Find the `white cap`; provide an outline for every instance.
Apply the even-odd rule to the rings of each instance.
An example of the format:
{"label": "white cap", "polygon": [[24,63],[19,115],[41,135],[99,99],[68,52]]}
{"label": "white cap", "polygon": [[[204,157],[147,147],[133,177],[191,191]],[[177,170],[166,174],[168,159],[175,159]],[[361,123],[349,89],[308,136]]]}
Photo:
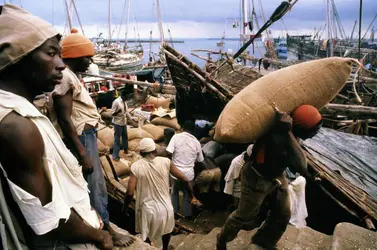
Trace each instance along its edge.
{"label": "white cap", "polygon": [[156,150],[156,146],[153,140],[154,139],[148,138],[144,138],[140,141],[139,146],[140,152],[146,153],[151,152],[155,150]]}

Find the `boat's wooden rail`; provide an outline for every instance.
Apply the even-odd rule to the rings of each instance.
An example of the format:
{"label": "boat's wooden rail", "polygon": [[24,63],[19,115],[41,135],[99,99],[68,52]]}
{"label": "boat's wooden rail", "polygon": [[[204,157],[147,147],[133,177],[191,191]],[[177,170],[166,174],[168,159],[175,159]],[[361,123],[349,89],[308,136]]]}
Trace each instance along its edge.
{"label": "boat's wooden rail", "polygon": [[308,151],[304,147],[308,162],[308,169],[312,176],[307,176],[307,179],[314,181],[317,186],[339,206],[357,219],[368,228],[371,229],[377,224],[377,201],[375,200],[362,189],[354,185],[340,174],[332,170],[324,165],[319,161]]}

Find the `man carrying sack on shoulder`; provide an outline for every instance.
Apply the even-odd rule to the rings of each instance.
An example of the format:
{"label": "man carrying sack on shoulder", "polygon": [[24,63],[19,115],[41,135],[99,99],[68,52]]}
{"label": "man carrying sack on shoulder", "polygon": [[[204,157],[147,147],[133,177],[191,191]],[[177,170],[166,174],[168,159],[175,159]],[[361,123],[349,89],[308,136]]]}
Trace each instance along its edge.
{"label": "man carrying sack on shoulder", "polygon": [[292,112],[292,118],[285,113],[279,112],[275,107],[276,115],[276,122],[270,131],[255,142],[250,160],[243,166],[241,176],[241,194],[238,208],[229,216],[218,237],[217,242],[217,250],[226,250],[226,243],[233,240],[241,229],[246,230],[251,230],[260,226],[264,219],[260,217],[259,213],[262,205],[268,199],[270,206],[270,212],[263,225],[252,238],[252,243],[256,244],[268,249],[276,249],[275,246],[285,231],[291,217],[288,189],[288,181],[285,176],[285,169],[288,167],[295,172],[302,174],[307,174],[307,164],[305,155],[300,146],[296,138],[306,139],[314,136],[318,131],[322,124],[322,118],[319,112],[315,107],[308,105],[302,105]]}

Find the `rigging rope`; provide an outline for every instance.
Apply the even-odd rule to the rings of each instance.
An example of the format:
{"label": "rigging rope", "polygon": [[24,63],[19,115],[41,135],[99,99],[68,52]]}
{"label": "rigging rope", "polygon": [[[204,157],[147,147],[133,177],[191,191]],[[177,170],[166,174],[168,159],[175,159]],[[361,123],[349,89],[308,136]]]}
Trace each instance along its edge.
{"label": "rigging rope", "polygon": [[270,18],[254,36],[254,37],[250,39],[247,43],[244,44],[241,48],[233,57],[235,60],[255,39],[258,36],[274,23],[287,13],[287,11],[291,8],[291,4],[287,1],[283,1],[273,13]]}
{"label": "rigging rope", "polygon": [[[123,23],[124,16],[127,3],[127,0],[125,0],[123,9],[122,10],[121,19],[118,32],[117,40],[117,44],[120,43],[120,35]],[[125,36],[125,43],[127,43],[126,40],[127,39]]]}

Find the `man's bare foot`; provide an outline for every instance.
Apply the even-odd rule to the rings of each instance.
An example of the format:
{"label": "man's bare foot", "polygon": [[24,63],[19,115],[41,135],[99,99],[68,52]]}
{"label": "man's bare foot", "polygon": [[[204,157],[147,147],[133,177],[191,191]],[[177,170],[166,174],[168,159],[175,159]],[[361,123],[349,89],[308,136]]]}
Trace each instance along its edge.
{"label": "man's bare foot", "polygon": [[119,233],[115,230],[109,225],[105,225],[105,229],[111,234],[113,241],[113,245],[116,246],[121,247],[125,247],[129,246],[135,242],[137,238],[129,234],[123,234]]}
{"label": "man's bare foot", "polygon": [[135,242],[136,240],[136,238],[135,237],[131,235],[127,235],[121,234],[115,232],[115,233],[112,234],[113,241],[113,245],[116,246],[121,247],[125,247],[129,246]]}

